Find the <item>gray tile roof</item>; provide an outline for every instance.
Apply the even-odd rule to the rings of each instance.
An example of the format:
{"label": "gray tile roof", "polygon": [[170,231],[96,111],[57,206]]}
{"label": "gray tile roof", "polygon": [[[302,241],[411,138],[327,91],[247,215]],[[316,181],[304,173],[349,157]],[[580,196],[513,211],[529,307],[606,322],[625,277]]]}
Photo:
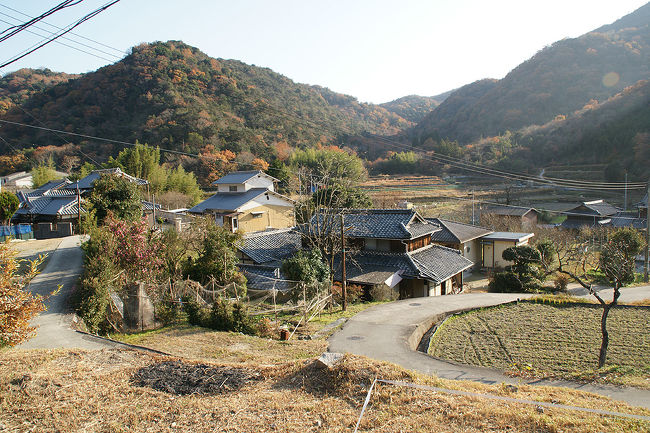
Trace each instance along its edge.
{"label": "gray tile roof", "polygon": [[590,216],[594,215],[599,216],[612,216],[618,213],[620,210],[614,206],[608,203],[601,200],[596,201],[584,202],[578,206],[568,211],[569,215],[567,216],[571,217],[571,214],[584,215]]}
{"label": "gray tile roof", "polygon": [[646,229],[646,219],[628,215],[620,214],[611,218],[610,226],[617,228],[628,227],[638,229]]}
{"label": "gray tile roof", "polygon": [[251,171],[240,171],[232,172],[228,174],[213,182],[212,185],[225,184],[242,184],[250,179],[259,175],[270,179],[271,180],[275,181],[278,180],[261,171],[257,170]]}
{"label": "gray tile roof", "polygon": [[105,169],[95,170],[83,178],[75,182],[70,183],[63,188],[76,190],[78,188],[81,190],[87,190],[92,189],[95,181],[103,174],[111,174],[119,176],[139,185],[144,185],[148,184],[148,181],[134,177],[125,173],[118,168],[113,168],[109,169]]}
{"label": "gray tile roof", "polygon": [[421,277],[438,282],[442,282],[455,275],[473,266],[474,263],[462,256],[458,250],[437,245],[431,245],[408,254],[417,267]]}
{"label": "gray tile roof", "polygon": [[258,264],[267,263],[275,263],[280,262],[294,255],[297,251],[301,249],[301,235],[289,229],[268,231],[251,234],[244,237],[243,244],[239,249],[251,259]]}
{"label": "gray tile roof", "polygon": [[636,204],[636,207],[642,208],[646,208],[647,206],[648,194],[646,193],[642,200]]}
{"label": "gray tile roof", "polygon": [[492,233],[493,231],[482,227],[438,218],[427,218],[427,220],[440,226],[441,230],[432,234],[432,241],[436,242],[451,243],[457,244],[467,242],[482,236]]}
{"label": "gray tile roof", "polygon": [[[390,209],[347,209],[342,211],[344,215],[344,224],[347,230],[346,236],[356,238],[395,239],[401,240],[414,239],[432,233],[441,229],[436,225],[427,221],[414,210]],[[340,231],[340,217],[336,210],[331,214],[317,214],[313,216],[310,224],[301,226],[300,230],[306,233],[328,232],[332,230]]]}
{"label": "gray tile roof", "polygon": [[207,211],[234,211],[246,203],[266,193],[273,194],[265,188],[252,188],[245,192],[229,193],[231,192],[218,193],[189,209],[188,212],[201,214]]}
{"label": "gray tile roof", "polygon": [[[346,278],[353,279],[364,274],[392,272],[399,272],[403,278],[420,279],[428,279],[439,283],[473,266],[472,262],[461,255],[459,251],[438,245],[431,245],[413,252],[403,253],[372,251],[351,252],[346,260]],[[335,274],[337,278],[341,279],[341,271],[340,256],[336,256],[335,261]]]}
{"label": "gray tile roof", "polygon": [[[41,196],[39,197],[28,197],[26,201],[22,203],[15,215],[17,216],[24,215],[45,215],[49,216],[74,215],[78,214],[77,200],[76,196],[68,197],[59,197]],[[81,213],[85,212],[82,206]]]}

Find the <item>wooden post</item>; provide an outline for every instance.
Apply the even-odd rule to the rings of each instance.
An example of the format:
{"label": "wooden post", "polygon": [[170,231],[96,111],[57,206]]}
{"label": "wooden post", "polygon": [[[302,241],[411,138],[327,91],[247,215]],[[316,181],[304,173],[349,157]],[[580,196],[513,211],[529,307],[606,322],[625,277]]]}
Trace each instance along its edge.
{"label": "wooden post", "polygon": [[650,203],[650,180],[648,180],[647,195],[644,197],[646,198],[645,203],[645,259],[643,263],[643,281],[648,282],[648,268],[650,268],[650,229],[648,223],[650,220],[650,206],[647,204]]}
{"label": "wooden post", "polygon": [[307,310],[306,295],[306,285],[303,281],[302,283],[303,293],[303,301],[304,305],[303,312],[303,323],[306,323]]}
{"label": "wooden post", "polygon": [[345,248],[344,225],[344,217],[342,213],[340,215],[341,243],[342,259],[342,310],[346,312],[347,306],[347,296],[346,273],[346,252]]}
{"label": "wooden post", "polygon": [[80,191],[78,185],[78,180],[77,183],[77,196],[78,216],[78,230],[77,228],[78,234],[81,234],[81,214],[80,195]]}

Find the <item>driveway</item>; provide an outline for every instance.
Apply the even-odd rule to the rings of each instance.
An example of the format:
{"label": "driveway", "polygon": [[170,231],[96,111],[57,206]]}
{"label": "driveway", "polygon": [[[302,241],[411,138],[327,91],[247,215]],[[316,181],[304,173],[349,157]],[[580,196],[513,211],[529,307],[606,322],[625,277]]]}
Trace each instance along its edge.
{"label": "driveway", "polygon": [[16,348],[23,349],[79,348],[84,349],[101,349],[115,346],[104,340],[77,332],[70,327],[74,316],[69,304],[70,297],[79,276],[83,269],[83,254],[80,247],[81,241],[80,235],[62,238],[55,250],[51,251],[44,270],[31,281],[30,288],[32,292],[46,296],[56,289],[58,285],[62,285],[61,291],[55,296],[50,297],[46,303],[47,309],[32,320],[31,324],[38,326],[36,336]]}
{"label": "driveway", "polygon": [[650,391],[602,385],[584,384],[567,381],[527,381],[519,378],[506,376],[500,371],[487,368],[470,366],[438,359],[416,350],[418,344],[423,335],[432,325],[452,313],[476,308],[492,306],[532,296],[525,294],[470,293],[466,294],[410,299],[374,306],[354,316],[336,333],[329,340],[329,352],[346,352],[395,363],[405,368],[426,374],[432,374],[442,378],[458,380],[469,380],[489,384],[502,383],[524,383],[539,385],[568,387],[599,394],[622,400],[634,405],[650,408]]}

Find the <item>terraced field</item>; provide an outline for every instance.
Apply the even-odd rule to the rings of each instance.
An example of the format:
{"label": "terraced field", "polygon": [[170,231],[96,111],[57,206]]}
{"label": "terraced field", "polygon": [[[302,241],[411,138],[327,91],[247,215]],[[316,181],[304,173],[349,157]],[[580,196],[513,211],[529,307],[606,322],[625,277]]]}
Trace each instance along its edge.
{"label": "terraced field", "polygon": [[650,311],[647,307],[616,307],[610,312],[608,323],[610,338],[607,362],[603,370],[596,372],[598,354],[601,340],[600,326],[601,308],[597,305],[550,306],[526,302],[469,312],[449,319],[438,329],[430,343],[429,353],[434,356],[467,364],[528,373],[541,376],[573,378],[594,375],[613,383],[629,384],[650,389],[650,323],[647,318]]}

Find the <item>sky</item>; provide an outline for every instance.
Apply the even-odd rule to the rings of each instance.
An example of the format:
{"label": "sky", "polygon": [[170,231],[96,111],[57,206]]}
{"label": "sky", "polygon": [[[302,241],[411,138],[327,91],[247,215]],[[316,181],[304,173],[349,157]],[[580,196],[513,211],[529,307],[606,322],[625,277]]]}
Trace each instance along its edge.
{"label": "sky", "polygon": [[[355,96],[362,102],[381,103],[412,94],[433,96],[484,78],[499,78],[546,46],[564,38],[573,38],[610,23],[644,5],[648,0],[399,0],[244,0],[236,1],[194,0],[122,0],[95,17],[85,22],[61,39],[0,70],[4,74],[26,67],[37,68],[45,67],[58,72],[77,73],[90,72],[123,58],[133,46],[152,41],[181,40],[213,57],[238,60],[271,69],[297,82],[324,86],[334,91]],[[37,35],[24,31],[0,43],[0,59],[2,63],[41,41],[58,27],[64,28],[110,0],[84,0],[78,4],[55,14],[29,29]],[[58,4],[63,0],[0,0],[0,30],[24,22]]]}

